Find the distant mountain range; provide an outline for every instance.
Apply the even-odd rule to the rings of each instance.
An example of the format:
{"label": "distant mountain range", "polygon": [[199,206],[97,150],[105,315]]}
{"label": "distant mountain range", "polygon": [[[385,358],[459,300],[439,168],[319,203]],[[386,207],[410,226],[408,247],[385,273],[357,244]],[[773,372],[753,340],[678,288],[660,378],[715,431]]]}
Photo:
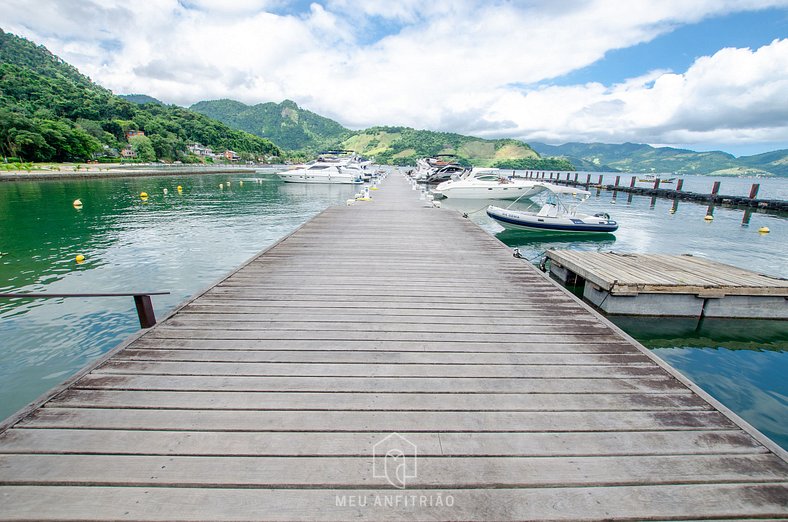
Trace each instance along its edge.
{"label": "distant mountain range", "polygon": [[729,175],[772,175],[788,176],[788,150],[780,150],[752,156],[744,156],[737,158],[731,154],[719,151],[703,152],[667,147],[656,148],[645,144],[626,143],[622,144],[582,143],[568,143],[557,146],[534,142],[530,145],[542,155],[566,157],[578,170],[588,171],[657,172],[674,172],[684,174],[703,174],[720,176]]}
{"label": "distant mountain range", "polygon": [[469,165],[486,166],[496,165],[508,168],[560,169],[567,170],[572,168],[568,162],[545,159],[523,142],[516,140],[489,140],[452,133],[418,130],[406,127],[375,127],[360,131],[353,131],[330,119],[301,108],[294,101],[286,100],[281,103],[263,103],[251,106],[233,100],[224,99],[195,103],[190,109],[220,121],[234,128],[245,131],[270,140],[283,149],[304,151],[308,155],[324,149],[336,148],[353,150],[360,154],[374,158],[379,163],[414,165],[417,158],[439,154],[457,154],[459,162]]}

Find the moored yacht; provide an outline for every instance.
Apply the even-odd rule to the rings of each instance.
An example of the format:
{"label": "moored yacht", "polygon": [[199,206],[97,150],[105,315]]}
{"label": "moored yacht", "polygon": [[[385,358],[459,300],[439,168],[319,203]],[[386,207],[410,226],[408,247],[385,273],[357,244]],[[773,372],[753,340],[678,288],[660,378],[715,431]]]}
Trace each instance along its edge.
{"label": "moored yacht", "polygon": [[464,173],[458,178],[446,181],[438,185],[433,192],[436,196],[441,197],[459,199],[516,199],[522,197],[529,197],[545,190],[544,184],[531,180],[503,176],[498,169],[485,168],[481,169],[475,168]]}
{"label": "moored yacht", "polygon": [[349,184],[362,183],[368,175],[365,168],[370,162],[362,161],[355,153],[348,155],[347,153],[353,151],[329,151],[321,154],[316,161],[288,170],[276,173],[283,181],[293,183],[316,183]]}

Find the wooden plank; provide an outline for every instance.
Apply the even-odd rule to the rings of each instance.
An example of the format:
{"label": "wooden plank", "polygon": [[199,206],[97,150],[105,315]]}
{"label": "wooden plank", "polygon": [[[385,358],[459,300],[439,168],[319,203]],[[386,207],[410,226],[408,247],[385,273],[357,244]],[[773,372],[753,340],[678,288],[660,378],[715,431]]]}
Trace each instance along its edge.
{"label": "wooden plank", "polygon": [[523,393],[661,393],[687,390],[685,386],[677,381],[666,377],[634,379],[626,378],[559,379],[555,378],[529,379],[485,378],[444,378],[358,377],[252,377],[230,376],[177,376],[102,374],[92,373],[82,378],[75,384],[74,388],[179,391],[254,391],[325,392],[438,393]]}
{"label": "wooden plank", "polygon": [[365,520],[548,520],[743,518],[781,518],[786,516],[785,500],[788,490],[785,483],[713,484],[547,488],[455,489],[410,489],[405,492],[389,489],[299,489],[168,488],[57,486],[5,486],[0,488],[1,520],[29,519],[32,505],[36,507],[36,517],[40,520],[88,520],[134,518],[138,520],[286,520],[303,519],[328,521]]}
{"label": "wooden plank", "polygon": [[266,363],[182,362],[160,361],[151,362],[115,359],[106,363],[96,370],[94,374],[120,373],[125,374],[227,376],[285,376],[390,377],[433,377],[452,378],[456,377],[501,378],[630,378],[665,376],[664,370],[652,363],[648,366],[618,365],[485,365],[463,364],[386,364],[380,363],[373,365],[360,364],[290,363]]}
{"label": "wooden plank", "polygon": [[[155,455],[252,456],[372,456],[374,445],[390,434],[385,432],[241,432],[112,430],[110,437],[105,430],[65,429],[25,429],[17,428],[0,435],[3,453]],[[419,456],[602,456],[740,454],[768,453],[766,449],[739,429],[734,430],[579,432],[522,433],[481,432],[402,432],[403,436],[417,446]]]}
{"label": "wooden plank", "polygon": [[326,363],[385,364],[451,364],[524,365],[633,365],[654,366],[653,362],[644,355],[639,353],[610,354],[582,353],[524,353],[502,352],[495,353],[459,352],[363,350],[263,350],[171,349],[153,349],[131,348],[116,356],[115,361],[133,360],[139,361],[226,362]]}
{"label": "wooden plank", "polygon": [[302,351],[360,351],[443,352],[470,353],[525,353],[628,354],[634,353],[631,346],[621,340],[605,342],[597,342],[593,338],[585,342],[519,342],[515,343],[455,342],[437,340],[421,341],[342,340],[338,341],[273,339],[269,340],[250,339],[246,340],[178,338],[158,338],[152,335],[148,335],[137,340],[133,346],[142,349],[203,349],[252,351],[257,350]]}
{"label": "wooden plank", "polygon": [[188,392],[72,389],[52,400],[48,407],[181,409],[279,410],[405,411],[586,411],[625,410],[644,411],[667,410],[710,410],[706,403],[688,392],[673,394],[488,394],[451,393],[447,394],[408,393],[404,394],[307,392],[303,393],[271,392]]}
{"label": "wooden plank", "polygon": [[307,415],[298,411],[245,411],[243,415],[234,410],[175,410],[76,408],[42,408],[20,422],[18,426],[30,428],[62,428],[191,431],[374,431],[378,432],[413,431],[542,432],[561,431],[652,431],[732,428],[736,425],[716,411],[662,411],[644,412],[636,411],[564,412],[456,412],[434,411],[427,412],[321,411],[320,415]]}
{"label": "wooden plank", "polygon": [[[291,457],[223,457],[219,468],[215,458],[187,456],[49,455],[0,455],[0,485],[64,485],[188,487],[327,488],[352,488],[363,482],[370,488],[387,488],[390,484],[385,476],[374,477],[374,460],[371,455],[363,457],[302,457],[295,466]],[[744,455],[583,457],[422,457],[417,460],[417,476],[408,481],[408,488],[506,488],[692,484],[745,481],[752,483],[781,481],[788,472],[788,464],[771,454]]]}
{"label": "wooden plank", "polygon": [[[565,342],[569,343],[586,342],[616,342],[622,339],[608,329],[595,334],[586,331],[575,333],[565,333],[558,328],[540,327],[536,333],[532,330],[522,333],[513,332],[508,334],[490,333],[466,333],[426,331],[422,332],[413,332],[408,330],[392,331],[377,331],[373,333],[364,331],[320,330],[309,331],[293,330],[266,330],[262,331],[226,329],[222,330],[199,329],[169,326],[165,324],[149,333],[148,338],[165,339],[225,339],[248,340],[274,340],[278,339],[293,340],[350,341],[434,341],[438,339],[444,342],[464,343],[469,342],[481,342],[515,344],[520,342],[533,343],[545,342],[550,343]],[[551,332],[543,330],[555,330]]]}

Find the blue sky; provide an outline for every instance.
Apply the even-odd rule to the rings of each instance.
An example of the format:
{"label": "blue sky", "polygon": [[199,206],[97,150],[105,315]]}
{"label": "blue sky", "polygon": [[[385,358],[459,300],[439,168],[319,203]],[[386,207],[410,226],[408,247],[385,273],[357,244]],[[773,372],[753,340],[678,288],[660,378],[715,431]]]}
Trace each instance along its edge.
{"label": "blue sky", "polygon": [[730,47],[755,49],[768,44],[774,40],[788,37],[788,11],[779,9],[766,9],[758,11],[733,13],[710,18],[697,23],[681,25],[650,41],[625,48],[611,50],[600,60],[586,67],[574,71],[555,79],[553,83],[565,85],[590,82],[600,82],[607,85],[621,82],[629,78],[636,77],[655,69],[664,69],[674,71],[685,71],[698,57],[711,55],[722,48]]}
{"label": "blue sky", "polygon": [[354,129],[378,125],[400,125],[494,138],[512,138],[558,144],[572,141],[613,143],[636,142],[703,150],[723,150],[740,156],[788,147],[788,0],[367,0],[149,0],[131,3],[126,0],[4,0],[0,5],[0,27],[44,45],[98,83],[118,93],[144,93],[184,107],[205,99],[231,98],[250,104],[288,99]]}

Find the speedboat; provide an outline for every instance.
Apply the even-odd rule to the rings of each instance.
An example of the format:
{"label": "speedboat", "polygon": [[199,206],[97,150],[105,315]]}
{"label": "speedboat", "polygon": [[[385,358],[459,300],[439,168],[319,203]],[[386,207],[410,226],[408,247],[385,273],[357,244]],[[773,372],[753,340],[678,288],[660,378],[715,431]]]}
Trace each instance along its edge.
{"label": "speedboat", "polygon": [[457,199],[517,199],[521,197],[530,197],[546,190],[544,184],[536,181],[502,176],[497,169],[480,169],[474,168],[457,178],[446,181],[438,185],[433,191],[436,196]]}
{"label": "speedboat", "polygon": [[[577,207],[590,197],[590,192],[570,187],[565,187],[545,183],[541,184],[548,193],[546,201],[538,212],[511,209],[511,205],[505,209],[491,205],[487,207],[487,215],[507,229],[520,230],[547,230],[559,232],[599,232],[608,233],[616,231],[618,227],[617,222],[611,220],[609,215],[605,213],[598,213],[591,216],[577,212]],[[569,202],[562,201],[562,195],[565,199],[572,198]]]}
{"label": "speedboat", "polygon": [[661,183],[673,183],[676,178],[674,177],[660,178],[653,174],[647,174],[637,178],[637,182],[648,183],[653,183],[659,179]]}
{"label": "speedboat", "polygon": [[349,156],[345,153],[353,151],[329,151],[321,154],[316,161],[308,164],[302,165],[290,170],[276,173],[283,181],[293,183],[320,183],[343,184],[356,184],[363,183],[365,177],[370,176],[365,169],[369,162],[363,162],[355,153]]}
{"label": "speedboat", "polygon": [[420,183],[438,183],[449,179],[453,176],[458,176],[467,169],[458,164],[454,158],[458,157],[454,154],[439,154],[432,157],[422,158],[417,160],[416,168],[410,173],[413,179]]}

